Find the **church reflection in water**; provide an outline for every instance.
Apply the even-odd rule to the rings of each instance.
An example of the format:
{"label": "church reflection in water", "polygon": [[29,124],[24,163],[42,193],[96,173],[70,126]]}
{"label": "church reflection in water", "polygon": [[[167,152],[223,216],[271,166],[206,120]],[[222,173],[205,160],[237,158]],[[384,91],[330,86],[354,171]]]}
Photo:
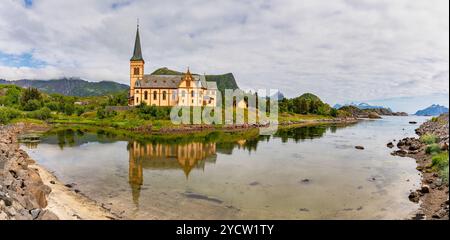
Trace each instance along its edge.
{"label": "church reflection in water", "polygon": [[150,143],[142,143],[135,141],[128,143],[129,161],[129,183],[132,190],[133,200],[137,205],[140,194],[140,190],[144,180],[143,171],[144,169],[159,170],[182,169],[187,179],[193,168],[204,169],[206,162],[214,163],[216,160],[216,143],[208,143],[194,142],[183,144]]}
{"label": "church reflection in water", "polygon": [[[215,163],[217,158],[217,154],[231,155],[234,150],[257,151],[258,145],[263,142],[268,142],[273,138],[279,138],[283,142],[291,141],[300,142],[322,137],[328,131],[333,133],[338,129],[349,125],[333,125],[321,126],[310,126],[294,128],[280,129],[272,136],[256,136],[244,138],[237,137],[231,141],[221,141],[220,137],[212,138],[208,141],[204,142],[187,141],[186,143],[172,143],[165,141],[140,142],[119,137],[115,134],[100,130],[93,132],[78,130],[68,129],[52,132],[42,137],[40,143],[53,144],[57,144],[62,151],[66,147],[77,147],[92,142],[97,142],[106,144],[121,141],[126,141],[129,157],[128,181],[132,191],[133,201],[137,204],[139,200],[140,193],[144,180],[144,170],[182,170],[187,180],[193,169],[204,169],[206,163]],[[31,149],[34,149],[38,143],[23,143]],[[229,137],[233,137],[231,133]]]}

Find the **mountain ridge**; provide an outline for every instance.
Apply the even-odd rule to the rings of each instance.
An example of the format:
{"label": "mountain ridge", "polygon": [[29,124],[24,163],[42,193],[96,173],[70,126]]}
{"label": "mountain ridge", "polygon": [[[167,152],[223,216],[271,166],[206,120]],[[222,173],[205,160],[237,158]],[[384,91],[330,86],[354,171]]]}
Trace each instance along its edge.
{"label": "mountain ridge", "polygon": [[444,113],[448,113],[449,111],[450,110],[446,107],[438,104],[432,104],[432,105],[428,107],[417,111],[414,115],[421,116],[436,116],[440,115]]}
{"label": "mountain ridge", "polygon": [[55,94],[53,93],[61,94],[69,96],[77,96],[81,97],[106,95],[123,91],[129,89],[128,85],[115,82],[111,81],[106,81],[92,82],[78,78],[59,78],[61,79],[37,80],[24,79],[18,80],[8,80],[0,79],[0,84],[10,84],[22,87],[24,88],[31,87],[37,88],[39,90],[49,94]]}

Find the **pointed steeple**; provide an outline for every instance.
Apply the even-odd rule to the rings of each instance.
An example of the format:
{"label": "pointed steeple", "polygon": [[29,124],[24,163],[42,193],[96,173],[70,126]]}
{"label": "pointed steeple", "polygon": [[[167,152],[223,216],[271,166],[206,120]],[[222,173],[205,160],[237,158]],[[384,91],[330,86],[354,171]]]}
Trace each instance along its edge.
{"label": "pointed steeple", "polygon": [[142,56],[140,40],[139,29],[139,22],[137,25],[137,30],[136,34],[134,50],[132,58],[129,60],[134,61],[143,61],[143,57]]}

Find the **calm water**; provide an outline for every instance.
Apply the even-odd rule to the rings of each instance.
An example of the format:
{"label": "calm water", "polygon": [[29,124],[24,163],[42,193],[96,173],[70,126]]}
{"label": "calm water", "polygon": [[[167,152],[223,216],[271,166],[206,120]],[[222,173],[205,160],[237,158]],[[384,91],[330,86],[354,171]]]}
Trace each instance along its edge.
{"label": "calm water", "polygon": [[[23,145],[24,149],[40,164],[53,172],[63,182],[76,184],[76,188],[91,198],[109,205],[114,211],[121,212],[128,218],[139,219],[349,219],[400,219],[409,217],[418,206],[408,200],[408,192],[420,186],[420,176],[415,168],[416,164],[414,160],[389,155],[392,150],[386,147],[387,142],[409,136],[414,136],[414,129],[427,118],[420,117],[386,117],[380,120],[365,120],[353,125],[304,127],[279,130],[273,137],[261,136],[249,139],[237,139],[232,142],[223,143],[220,139],[180,143],[142,142],[105,135],[101,132],[96,133],[68,130],[45,136],[40,144],[32,146]],[[363,145],[365,150],[355,150],[354,145]],[[418,121],[417,125],[407,124],[412,120]]]}

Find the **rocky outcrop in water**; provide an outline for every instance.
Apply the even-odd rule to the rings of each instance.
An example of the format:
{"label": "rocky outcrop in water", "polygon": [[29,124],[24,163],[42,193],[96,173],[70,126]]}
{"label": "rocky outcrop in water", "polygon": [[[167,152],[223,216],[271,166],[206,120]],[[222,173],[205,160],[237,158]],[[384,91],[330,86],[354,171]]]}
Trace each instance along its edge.
{"label": "rocky outcrop in water", "polygon": [[47,206],[47,197],[51,190],[48,186],[43,183],[38,172],[34,169],[27,167],[35,161],[31,160],[26,152],[20,149],[16,136],[23,129],[24,125],[11,125],[7,126],[0,126],[0,220],[54,220],[58,219],[56,215],[44,208]]}

